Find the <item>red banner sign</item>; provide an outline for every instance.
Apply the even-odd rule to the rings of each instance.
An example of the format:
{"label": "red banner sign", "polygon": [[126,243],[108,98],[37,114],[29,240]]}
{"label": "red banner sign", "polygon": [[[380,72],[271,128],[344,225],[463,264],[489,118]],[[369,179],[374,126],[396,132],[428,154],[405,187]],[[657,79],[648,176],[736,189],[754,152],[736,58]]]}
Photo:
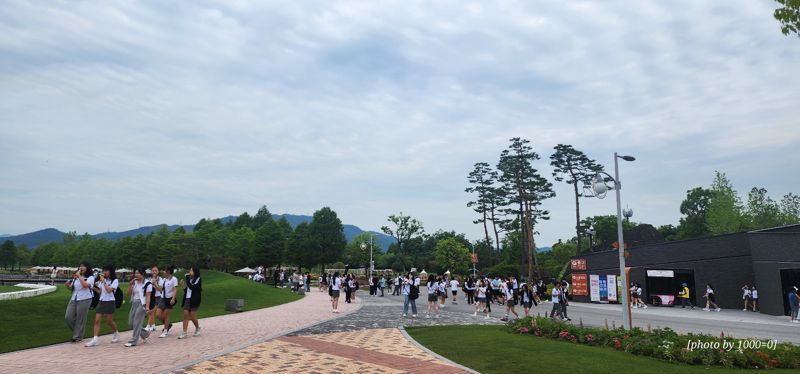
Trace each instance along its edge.
{"label": "red banner sign", "polygon": [[476,264],[478,262],[478,258],[477,254],[471,254],[471,263]]}
{"label": "red banner sign", "polygon": [[588,289],[587,274],[583,273],[572,273],[572,281],[573,295],[578,296],[588,296]]}
{"label": "red banner sign", "polygon": [[584,259],[572,259],[571,262],[571,269],[574,270],[586,270],[586,260]]}

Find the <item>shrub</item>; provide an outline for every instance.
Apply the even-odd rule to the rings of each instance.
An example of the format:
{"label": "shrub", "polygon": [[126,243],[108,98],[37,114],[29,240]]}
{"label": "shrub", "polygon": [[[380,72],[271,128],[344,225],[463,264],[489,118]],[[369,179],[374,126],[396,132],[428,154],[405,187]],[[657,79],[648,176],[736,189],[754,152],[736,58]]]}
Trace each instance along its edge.
{"label": "shrub", "polygon": [[[692,365],[717,366],[730,368],[766,369],[777,368],[800,369],[800,347],[787,343],[773,343],[772,348],[750,349],[740,348],[740,339],[702,334],[692,334],[680,335],[668,327],[646,331],[636,328],[627,331],[621,328],[609,329],[576,326],[563,321],[540,317],[526,317],[509,323],[510,328],[516,333],[527,334],[566,341],[577,344],[606,347],[627,352],[632,354]],[[688,349],[690,342],[699,342],[707,344],[711,348],[695,349]]]}

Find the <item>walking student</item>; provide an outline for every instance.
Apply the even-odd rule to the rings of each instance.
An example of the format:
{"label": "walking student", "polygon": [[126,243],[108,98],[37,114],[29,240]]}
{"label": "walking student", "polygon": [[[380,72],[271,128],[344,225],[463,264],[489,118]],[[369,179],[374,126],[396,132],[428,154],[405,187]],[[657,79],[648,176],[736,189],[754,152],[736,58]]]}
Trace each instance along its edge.
{"label": "walking student", "polygon": [[457,304],[457,295],[459,283],[457,279],[453,277],[450,282],[450,288],[452,295],[452,304]]}
{"label": "walking student", "polygon": [[407,317],[409,304],[411,305],[413,319],[417,317],[417,311],[416,300],[419,296],[419,291],[420,279],[416,276],[414,268],[403,280],[403,286],[402,293],[404,296],[403,317]]}
{"label": "walking student", "polygon": [[687,304],[692,308],[690,309],[694,309],[694,306],[690,298],[690,290],[688,287],[687,283],[682,283],[682,288],[679,292],[678,294],[681,301],[682,308],[685,308]]}
{"label": "walking student", "polygon": [[509,317],[509,313],[512,313],[519,320],[519,316],[515,309],[515,305],[516,303],[514,299],[513,283],[509,280],[508,282],[501,284],[501,289],[504,293],[506,306],[507,307],[506,311],[505,320],[507,321]]}
{"label": "walking student", "polygon": [[332,277],[330,277],[331,297],[332,313],[339,313],[338,309],[338,305],[342,283],[342,280],[338,272],[335,272]]}
{"label": "walking student", "polygon": [[195,327],[194,337],[199,336],[201,331],[197,317],[197,312],[201,303],[202,285],[199,268],[196,266],[192,266],[182,282],[184,287],[184,296],[182,305],[183,311],[183,330],[177,339],[183,339],[187,337],[188,325],[189,321],[191,320]]}
{"label": "walking student", "polygon": [[435,311],[435,318],[439,318],[439,310],[438,306],[439,304],[437,295],[438,287],[437,280],[433,277],[429,277],[426,285],[427,289],[428,302],[425,318],[431,318],[431,316]]}
{"label": "walking student", "polygon": [[128,294],[130,298],[131,305],[128,318],[128,324],[132,332],[131,339],[123,346],[128,347],[136,346],[141,338],[143,344],[149,336],[150,330],[141,328],[146,316],[153,313],[153,309],[151,309],[151,298],[154,288],[151,282],[144,280],[145,268],[134,269],[133,279],[130,283],[128,290]]}
{"label": "walking student", "polygon": [[752,311],[754,312],[758,311],[758,291],[756,286],[755,284],[750,288],[751,293],[752,307]]}
{"label": "walking student", "polygon": [[176,304],[177,298],[178,281],[174,274],[175,267],[171,265],[164,270],[164,277],[162,280],[161,287],[163,295],[158,306],[158,312],[162,321],[163,327],[159,338],[163,338],[167,337],[172,326],[170,322],[170,315],[173,308]]}
{"label": "walking student", "polygon": [[702,309],[705,311],[710,311],[711,306],[713,306],[715,311],[718,312],[721,310],[717,305],[715,302],[714,288],[713,287],[710,283],[706,285],[707,289],[706,290],[706,294],[703,296],[706,300],[706,304],[705,308]]}
{"label": "walking student", "polygon": [[741,288],[743,292],[743,296],[742,297],[744,301],[744,306],[743,311],[747,311],[751,303],[751,291],[749,285],[746,284]]}
{"label": "walking student", "polygon": [[163,291],[161,287],[162,282],[163,278],[161,278],[159,268],[155,265],[150,268],[150,277],[149,281],[154,289],[154,302],[151,306],[155,310],[148,315],[148,319],[146,329],[149,331],[155,331],[155,326],[156,318],[162,319],[160,311],[158,308],[159,305],[163,296]]}
{"label": "walking student", "polygon": [[65,320],[72,333],[72,342],[74,343],[83,341],[87,315],[94,295],[92,288],[95,281],[91,266],[84,262],[79,265],[78,271],[73,274],[73,279],[69,281],[65,282],[65,286],[72,291],[65,315]]}
{"label": "walking student", "polygon": [[800,323],[800,316],[798,316],[800,309],[800,300],[798,297],[798,288],[795,286],[788,290],[787,295],[787,300],[790,307],[790,323]]}
{"label": "walking student", "polygon": [[524,282],[520,290],[521,295],[520,295],[524,311],[526,317],[530,316],[530,311],[533,305],[537,305],[532,291],[529,286]]}
{"label": "walking student", "polygon": [[381,293],[380,297],[384,297],[384,290],[386,286],[386,279],[384,275],[381,275],[381,277],[379,281],[379,285]]}
{"label": "walking student", "polygon": [[558,284],[554,282],[552,291],[551,292],[551,301],[553,305],[550,315],[550,318],[555,318],[557,313],[560,319],[561,316],[561,307],[560,305],[561,289]]}
{"label": "walking student", "polygon": [[115,267],[112,265],[107,265],[102,269],[102,273],[96,283],[96,288],[95,292],[100,292],[99,302],[95,310],[95,319],[93,333],[93,339],[84,346],[89,347],[93,347],[99,345],[99,337],[101,320],[105,317],[106,322],[111,329],[113,333],[111,342],[116,344],[119,340],[119,334],[117,326],[113,319],[113,315],[116,309],[115,293],[119,286],[119,283],[116,277]]}

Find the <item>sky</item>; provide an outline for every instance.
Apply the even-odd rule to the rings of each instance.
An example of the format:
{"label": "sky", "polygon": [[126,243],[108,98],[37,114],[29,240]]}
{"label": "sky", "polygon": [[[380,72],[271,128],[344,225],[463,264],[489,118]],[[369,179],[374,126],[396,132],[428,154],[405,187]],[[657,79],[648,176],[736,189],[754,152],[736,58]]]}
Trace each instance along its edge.
{"label": "sky", "polygon": [[[427,232],[456,230],[477,241],[484,233],[467,204],[467,175],[478,161],[494,165],[512,137],[528,138],[542,158],[533,165],[552,181],[549,157],[555,144],[570,144],[613,171],[613,152],[634,155],[637,161],[620,163],[622,205],[634,210],[633,220],[658,225],[679,223],[679,206],[689,188],[711,185],[715,170],[724,171],[742,196],[753,186],[765,187],[777,201],[787,192],[800,193],[800,130],[799,126],[800,38],[781,35],[772,1],[610,1],[606,2],[514,1],[486,2],[442,1],[138,1],[10,1],[0,11],[0,233],[20,234],[48,227],[80,232],[121,231],[154,224],[192,224],[201,218],[235,215],[266,205],[273,213],[309,214],[326,205],[335,210],[343,222],[378,231],[388,215],[402,212],[422,221]],[[553,181],[557,195],[543,204],[553,218],[538,225],[537,247],[574,236],[574,199],[569,185]],[[582,199],[582,216],[615,214],[615,201],[611,194],[605,199]]]}

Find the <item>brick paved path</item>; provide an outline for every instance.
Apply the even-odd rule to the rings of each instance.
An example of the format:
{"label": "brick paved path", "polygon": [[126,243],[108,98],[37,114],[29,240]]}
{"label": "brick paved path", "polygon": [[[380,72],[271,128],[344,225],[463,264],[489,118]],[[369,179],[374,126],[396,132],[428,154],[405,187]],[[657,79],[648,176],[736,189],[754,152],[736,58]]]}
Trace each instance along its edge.
{"label": "brick paved path", "polygon": [[[102,372],[125,373],[149,373],[163,371],[254,344],[304,326],[320,322],[356,310],[360,304],[339,303],[341,314],[332,314],[327,293],[312,291],[301,300],[273,307],[247,312],[207,318],[200,320],[203,335],[182,340],[175,339],[181,327],[177,323],[170,337],[161,339],[153,335],[146,343],[133,348],[122,347],[131,335],[130,331],[121,333],[120,343],[112,344],[110,335],[102,336],[98,347],[87,348],[80,344],[66,343],[9,353],[0,355],[0,373],[24,373],[83,372],[99,368],[99,360],[103,359]],[[19,337],[4,337],[24,340],[24,335]],[[190,335],[194,331],[190,324]]]}

